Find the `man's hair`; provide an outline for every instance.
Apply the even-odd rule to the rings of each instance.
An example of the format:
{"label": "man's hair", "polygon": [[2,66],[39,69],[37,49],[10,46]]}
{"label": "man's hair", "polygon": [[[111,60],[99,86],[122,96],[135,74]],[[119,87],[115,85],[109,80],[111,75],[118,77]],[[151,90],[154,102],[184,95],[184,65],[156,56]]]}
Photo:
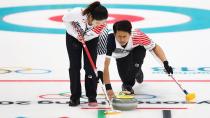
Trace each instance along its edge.
{"label": "man's hair", "polygon": [[129,33],[130,34],[131,34],[132,26],[131,22],[127,20],[123,20],[119,21],[115,23],[114,22],[113,28],[115,35],[117,31],[124,31]]}

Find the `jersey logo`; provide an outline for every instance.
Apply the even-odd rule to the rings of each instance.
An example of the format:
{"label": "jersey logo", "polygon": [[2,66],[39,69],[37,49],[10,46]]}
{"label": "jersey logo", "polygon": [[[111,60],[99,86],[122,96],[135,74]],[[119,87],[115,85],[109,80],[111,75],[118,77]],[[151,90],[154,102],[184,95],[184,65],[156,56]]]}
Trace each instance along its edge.
{"label": "jersey logo", "polygon": [[126,53],[131,51],[129,50],[122,49],[120,48],[116,48],[114,51],[114,53]]}

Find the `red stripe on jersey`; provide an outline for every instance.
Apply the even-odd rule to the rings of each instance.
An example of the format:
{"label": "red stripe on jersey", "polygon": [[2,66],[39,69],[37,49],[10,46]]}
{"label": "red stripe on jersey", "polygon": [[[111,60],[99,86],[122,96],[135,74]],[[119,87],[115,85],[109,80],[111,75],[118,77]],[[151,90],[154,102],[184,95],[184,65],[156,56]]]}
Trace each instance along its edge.
{"label": "red stripe on jersey", "polygon": [[96,33],[96,34],[100,34],[103,29],[106,25],[104,24],[102,25],[100,25],[93,28],[92,31]]}
{"label": "red stripe on jersey", "polygon": [[149,45],[151,42],[148,36],[143,33],[144,32],[139,31],[135,31],[134,33],[133,31],[132,41],[133,39],[133,45],[139,45],[137,44],[144,46]]}

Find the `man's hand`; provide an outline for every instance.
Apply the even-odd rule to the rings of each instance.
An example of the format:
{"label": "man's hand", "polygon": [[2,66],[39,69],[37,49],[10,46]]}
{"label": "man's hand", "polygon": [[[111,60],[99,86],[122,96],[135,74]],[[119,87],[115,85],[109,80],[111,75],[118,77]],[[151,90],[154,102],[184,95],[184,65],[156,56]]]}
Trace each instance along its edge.
{"label": "man's hand", "polygon": [[114,96],[115,98],[115,95],[112,89],[108,90],[107,89],[107,94],[110,101]]}
{"label": "man's hand", "polygon": [[170,65],[169,67],[168,61],[165,61],[163,62],[164,66],[165,69],[168,74],[173,74],[173,69]]}
{"label": "man's hand", "polygon": [[115,97],[114,93],[112,89],[111,84],[105,84],[106,91],[109,99],[110,100],[114,97]]}

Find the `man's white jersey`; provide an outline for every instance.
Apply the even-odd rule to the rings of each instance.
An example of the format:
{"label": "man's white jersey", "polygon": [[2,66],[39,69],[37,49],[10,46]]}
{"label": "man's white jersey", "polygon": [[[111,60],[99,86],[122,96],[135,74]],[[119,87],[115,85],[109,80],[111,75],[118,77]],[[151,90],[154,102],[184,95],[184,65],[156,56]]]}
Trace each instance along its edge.
{"label": "man's white jersey", "polygon": [[111,57],[111,56],[115,58],[121,58],[127,56],[130,52],[131,50],[138,46],[142,46],[147,50],[151,50],[155,47],[155,43],[145,34],[142,32],[138,30],[134,31],[133,31],[129,40],[125,47],[121,46],[120,44],[115,37],[113,33],[108,35],[107,51],[106,55],[108,56],[106,57]]}

